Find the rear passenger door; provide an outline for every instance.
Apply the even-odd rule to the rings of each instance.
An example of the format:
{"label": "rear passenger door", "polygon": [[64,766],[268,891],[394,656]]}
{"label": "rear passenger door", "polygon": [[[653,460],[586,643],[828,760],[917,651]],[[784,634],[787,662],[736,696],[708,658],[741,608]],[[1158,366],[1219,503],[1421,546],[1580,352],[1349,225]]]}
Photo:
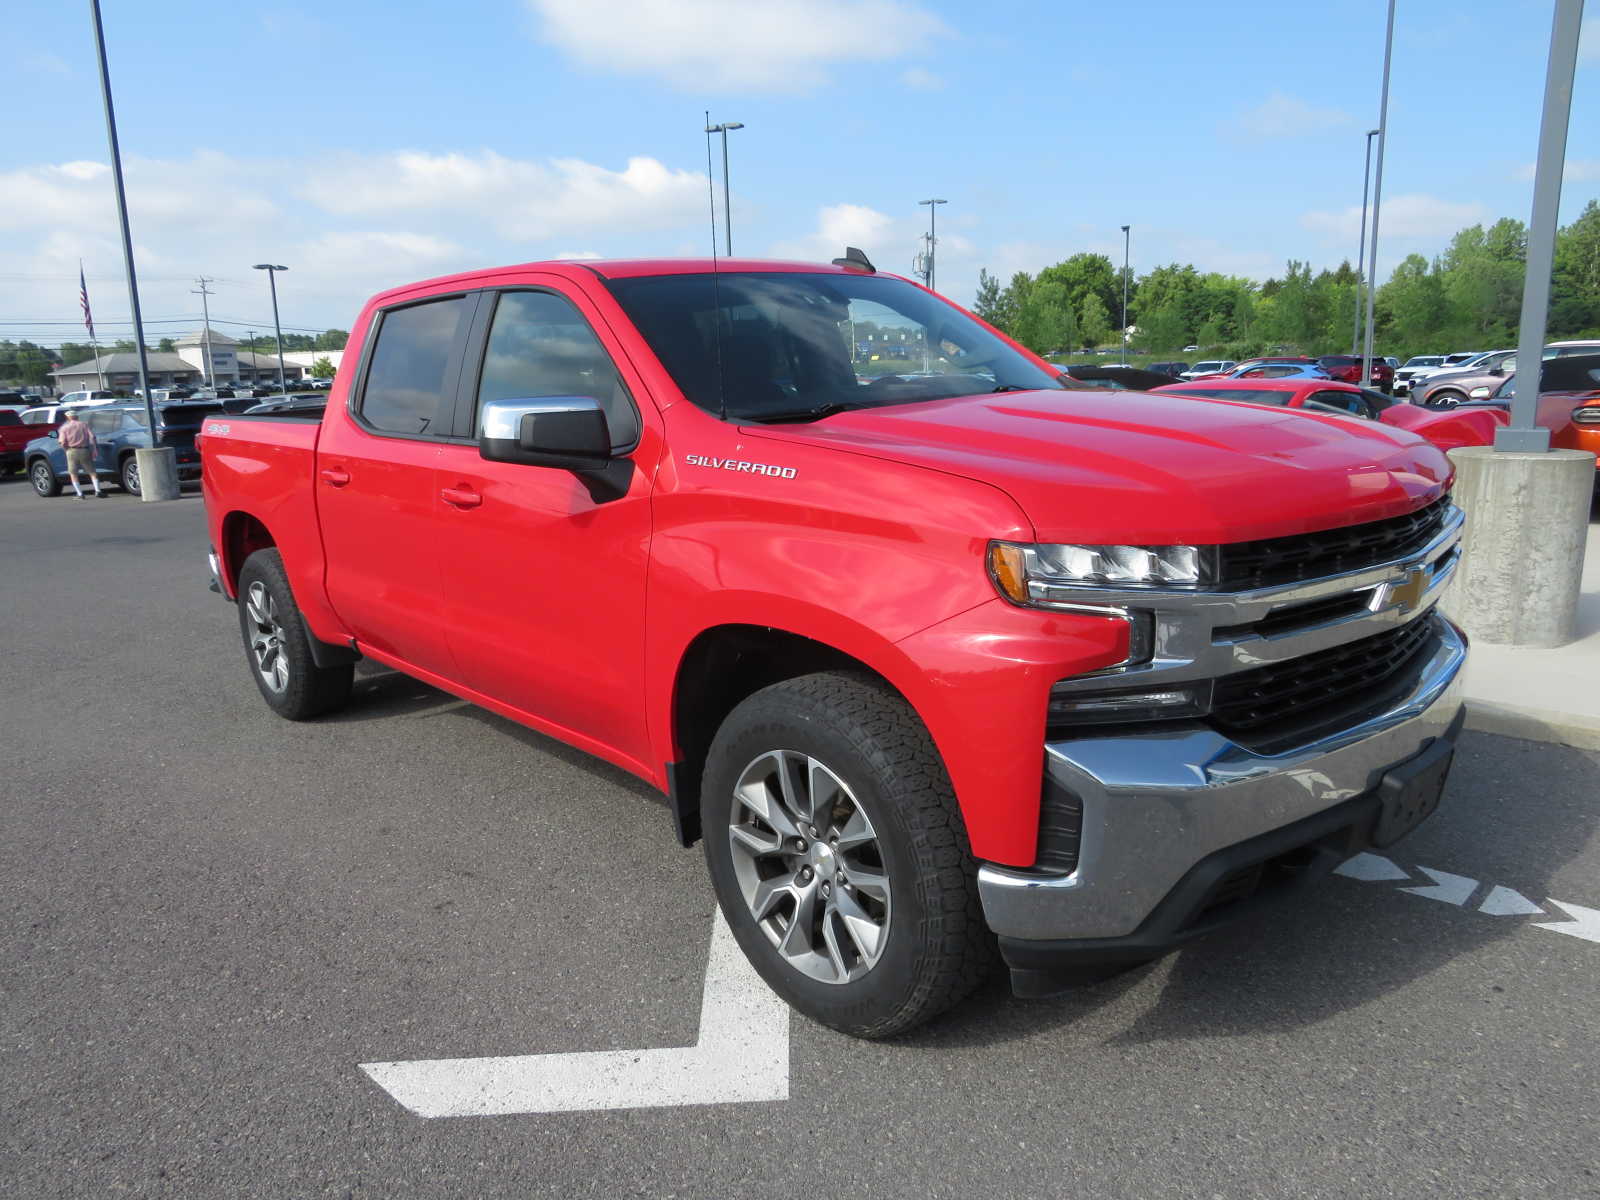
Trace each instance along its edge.
{"label": "rear passenger door", "polygon": [[326,559],[326,591],[332,606],[365,651],[448,681],[457,677],[440,616],[441,509],[436,474],[441,449],[451,433],[463,345],[479,299],[476,291],[422,299],[381,310],[364,342],[363,357],[344,406],[330,406],[319,436],[313,483]]}
{"label": "rear passenger door", "polygon": [[[553,281],[550,287],[516,287],[485,296],[465,369],[458,429],[473,437],[441,448],[443,610],[452,649],[467,685],[504,705],[642,763],[649,759],[641,697],[643,673],[645,577],[650,535],[650,490],[660,443],[656,414],[610,331],[584,296]],[[596,485],[570,470],[484,460],[476,444],[480,408],[485,401],[592,396],[605,410],[614,452],[625,468],[615,489]]]}

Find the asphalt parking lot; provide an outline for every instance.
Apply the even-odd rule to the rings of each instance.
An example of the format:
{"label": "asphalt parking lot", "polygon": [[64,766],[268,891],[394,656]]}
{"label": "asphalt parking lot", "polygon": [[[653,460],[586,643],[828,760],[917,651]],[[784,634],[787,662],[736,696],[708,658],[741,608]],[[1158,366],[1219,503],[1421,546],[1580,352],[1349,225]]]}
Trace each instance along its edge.
{"label": "asphalt parking lot", "polygon": [[0,589],[7,620],[0,694],[7,758],[0,851],[0,1194],[20,1196],[624,1196],[1571,1197],[1600,1194],[1600,838],[1600,755],[1468,733],[1442,811],[1411,838],[1274,912],[1141,971],[1050,1001],[1015,1002],[999,979],[953,1016],[892,1044],[858,1043],[794,1017],[788,1028],[787,1100],[423,1119],[380,1088],[361,1063],[690,1046],[696,1038],[714,906],[699,854],[676,849],[664,801],[629,776],[398,675],[365,671],[347,712],[298,727],[269,714],[247,676],[233,612],[206,589],[204,511],[195,495],[166,505],[36,499],[20,476],[0,481]]}

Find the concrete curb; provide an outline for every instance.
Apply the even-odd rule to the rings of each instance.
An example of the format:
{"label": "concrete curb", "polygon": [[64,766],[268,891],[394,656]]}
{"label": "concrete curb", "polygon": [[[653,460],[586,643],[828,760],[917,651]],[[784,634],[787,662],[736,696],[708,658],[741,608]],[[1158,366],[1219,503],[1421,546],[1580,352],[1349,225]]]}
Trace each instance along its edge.
{"label": "concrete curb", "polygon": [[1585,750],[1600,750],[1600,718],[1545,709],[1502,704],[1469,698],[1467,702],[1465,728],[1469,730],[1563,745]]}

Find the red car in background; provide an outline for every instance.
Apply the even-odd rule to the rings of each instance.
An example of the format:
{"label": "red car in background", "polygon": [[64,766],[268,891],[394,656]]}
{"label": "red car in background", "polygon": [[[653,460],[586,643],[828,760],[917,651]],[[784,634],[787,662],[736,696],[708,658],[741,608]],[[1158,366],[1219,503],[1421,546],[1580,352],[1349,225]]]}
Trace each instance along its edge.
{"label": "red car in background", "polygon": [[[1314,361],[1333,378],[1346,383],[1360,385],[1363,359],[1356,355],[1324,355]],[[1371,384],[1386,395],[1392,392],[1394,383],[1394,368],[1381,358],[1372,358],[1371,363]]]}
{"label": "red car in background", "polygon": [[1436,412],[1399,402],[1379,392],[1339,381],[1301,378],[1261,379],[1214,379],[1199,380],[1156,388],[1155,392],[1287,407],[1374,420],[1420,434],[1441,449],[1492,444],[1495,430],[1509,422],[1506,412],[1492,408],[1466,408]]}

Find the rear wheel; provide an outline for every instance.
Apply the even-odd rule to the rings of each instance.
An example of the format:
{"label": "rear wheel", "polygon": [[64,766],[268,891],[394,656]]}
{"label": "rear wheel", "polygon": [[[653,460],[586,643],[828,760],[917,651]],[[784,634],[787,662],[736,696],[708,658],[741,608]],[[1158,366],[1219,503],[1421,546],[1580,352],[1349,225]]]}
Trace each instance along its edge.
{"label": "rear wheel", "polygon": [[136,496],[140,495],[140,475],[136,455],[129,454],[124,457],[120,465],[119,476],[120,484],[125,491]]}
{"label": "rear wheel", "polygon": [[1427,399],[1425,407],[1447,409],[1456,407],[1467,399],[1466,395],[1458,391],[1447,389],[1442,389],[1430,394]]}
{"label": "rear wheel", "polygon": [[245,562],[238,581],[238,610],[242,637],[255,682],[264,700],[273,711],[289,720],[304,720],[341,707],[348,700],[353,684],[354,664],[319,668],[312,654],[310,637],[290,589],[278,550],[266,549],[254,552]]}
{"label": "rear wheel", "polygon": [[40,458],[33,461],[29,468],[29,479],[37,495],[44,498],[56,497],[61,491],[61,483],[56,477],[47,459]]}
{"label": "rear wheel", "polygon": [[879,681],[864,675],[830,672],[788,680],[757,692],[736,707],[719,730],[708,755],[702,790],[702,818],[708,866],[722,910],[748,958],[772,988],[796,1009],[830,1027],[860,1037],[888,1037],[932,1018],[960,1001],[984,979],[995,959],[994,942],[985,925],[976,888],[976,867],[948,777],[926,730],[908,704]]}

